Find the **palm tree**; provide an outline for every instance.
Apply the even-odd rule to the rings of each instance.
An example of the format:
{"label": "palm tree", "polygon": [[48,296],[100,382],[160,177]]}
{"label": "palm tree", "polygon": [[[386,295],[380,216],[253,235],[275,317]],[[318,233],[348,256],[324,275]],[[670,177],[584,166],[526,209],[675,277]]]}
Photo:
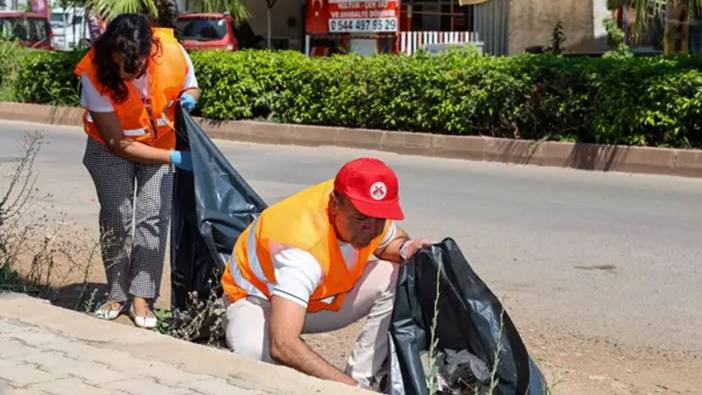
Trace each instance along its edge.
{"label": "palm tree", "polygon": [[[690,19],[702,14],[702,0],[608,0],[608,5],[609,9],[625,8],[634,8],[636,11],[636,26],[638,31],[641,32],[646,24],[654,18],[660,18],[664,20],[664,54],[671,54],[676,51],[675,44],[675,32],[680,31],[685,39],[688,33]],[[687,52],[687,40],[683,39],[679,50],[683,52]]]}
{"label": "palm tree", "polygon": [[[166,10],[171,10],[175,9],[174,0],[85,0],[81,1],[79,0],[75,3],[83,3],[84,6],[94,11],[97,15],[109,21],[118,15],[125,13],[140,13],[145,14],[155,19]],[[251,18],[247,8],[243,4],[241,0],[199,0],[200,6],[203,12],[229,12],[237,25]]]}
{"label": "palm tree", "polygon": [[106,20],[110,20],[123,13],[142,13],[154,18],[158,17],[158,0],[85,0],[85,7],[91,9],[98,15]]}
{"label": "palm tree", "polygon": [[229,12],[233,19],[235,24],[238,25],[250,19],[251,15],[248,9],[243,5],[242,0],[199,0],[198,2],[202,12]]}

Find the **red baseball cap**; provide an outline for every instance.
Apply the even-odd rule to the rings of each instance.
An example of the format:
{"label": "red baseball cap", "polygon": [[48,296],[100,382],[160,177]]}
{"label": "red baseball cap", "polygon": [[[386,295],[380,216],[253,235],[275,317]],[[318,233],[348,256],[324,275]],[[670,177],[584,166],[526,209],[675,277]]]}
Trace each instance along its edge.
{"label": "red baseball cap", "polygon": [[346,196],[357,210],[368,217],[400,220],[404,219],[404,215],[399,203],[399,183],[396,175],[385,163],[378,159],[372,158],[358,158],[347,163],[338,171],[334,183],[334,190]]}

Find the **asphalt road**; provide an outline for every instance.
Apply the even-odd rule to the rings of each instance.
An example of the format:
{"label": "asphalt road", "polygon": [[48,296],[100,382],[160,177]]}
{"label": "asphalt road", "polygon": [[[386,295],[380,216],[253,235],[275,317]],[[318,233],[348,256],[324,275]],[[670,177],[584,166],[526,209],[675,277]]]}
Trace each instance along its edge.
{"label": "asphalt road", "polygon": [[[476,270],[505,304],[516,324],[632,347],[702,356],[702,245],[702,179],[595,172],[400,155],[390,153],[329,147],[313,148],[239,143],[217,140],[217,144],[243,176],[270,204],[304,187],[333,176],[341,163],[358,156],[378,156],[397,170],[401,183],[401,200],[408,218],[401,224],[413,235],[438,239],[453,237]],[[40,203],[54,214],[65,211],[67,220],[96,230],[97,203],[91,181],[81,162],[86,137],[78,128],[0,121],[0,193],[7,189],[12,162],[20,155],[24,131],[40,130],[47,140],[36,161],[39,193],[53,195]]]}

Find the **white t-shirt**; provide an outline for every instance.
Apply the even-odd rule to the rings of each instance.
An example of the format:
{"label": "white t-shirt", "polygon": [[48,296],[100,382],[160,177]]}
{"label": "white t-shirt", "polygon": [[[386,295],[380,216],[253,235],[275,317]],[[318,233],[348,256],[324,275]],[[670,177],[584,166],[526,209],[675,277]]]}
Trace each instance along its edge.
{"label": "white t-shirt", "polygon": [[[285,298],[307,308],[309,298],[322,281],[322,275],[321,266],[313,255],[304,250],[296,248],[286,248],[273,255],[272,259],[277,282],[273,288],[270,294]],[[338,241],[343,256],[348,269],[352,270],[358,259],[358,250],[348,243]],[[381,248],[388,245],[395,237],[397,230],[396,224],[392,221],[390,226],[379,246]]]}
{"label": "white t-shirt", "polygon": [[[114,110],[111,100],[108,96],[102,95],[95,87],[89,77],[84,72],[81,76],[82,89],[81,90],[81,106],[92,112],[113,112]],[[184,84],[182,89],[195,88],[199,87],[195,76],[194,69],[191,59],[183,47],[179,45],[184,54],[188,69]],[[143,99],[149,96],[149,82],[148,73],[145,73],[143,76],[128,83],[132,83]]]}

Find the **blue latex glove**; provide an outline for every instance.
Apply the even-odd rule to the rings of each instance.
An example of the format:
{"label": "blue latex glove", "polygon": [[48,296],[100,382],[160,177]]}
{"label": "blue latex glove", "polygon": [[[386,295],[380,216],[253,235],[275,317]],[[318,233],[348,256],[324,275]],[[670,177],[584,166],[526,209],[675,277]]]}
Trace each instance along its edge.
{"label": "blue latex glove", "polygon": [[185,93],[181,95],[180,100],[181,105],[183,109],[189,113],[196,107],[197,102],[194,96],[188,93]]}
{"label": "blue latex glove", "polygon": [[189,171],[193,170],[191,153],[186,151],[182,151],[172,150],[170,152],[170,156],[171,164],[180,169]]}

